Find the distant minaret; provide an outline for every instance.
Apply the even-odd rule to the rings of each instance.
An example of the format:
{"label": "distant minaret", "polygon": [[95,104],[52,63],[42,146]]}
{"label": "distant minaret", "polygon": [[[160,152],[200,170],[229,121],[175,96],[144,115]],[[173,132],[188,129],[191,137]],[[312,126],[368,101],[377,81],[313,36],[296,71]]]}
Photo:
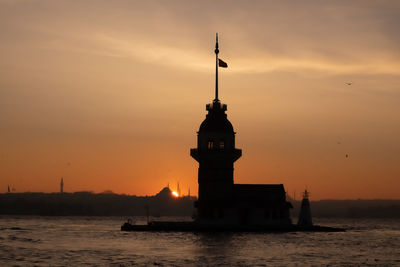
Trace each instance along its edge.
{"label": "distant minaret", "polygon": [[179,184],[179,181],[177,184],[177,191],[179,198],[181,196],[181,192]]}
{"label": "distant minaret", "polygon": [[311,226],[313,225],[312,221],[311,214],[309,199],[309,193],[306,189],[303,195],[303,199],[301,204],[301,208],[299,216],[298,223],[296,223],[300,226]]}
{"label": "distant minaret", "polygon": [[8,184],[8,193],[12,192],[10,190],[10,186]]}
{"label": "distant minaret", "polygon": [[188,197],[190,197],[190,186],[188,189]]}
{"label": "distant minaret", "polygon": [[60,193],[63,193],[63,188],[64,184],[63,179],[61,176],[60,189]]}

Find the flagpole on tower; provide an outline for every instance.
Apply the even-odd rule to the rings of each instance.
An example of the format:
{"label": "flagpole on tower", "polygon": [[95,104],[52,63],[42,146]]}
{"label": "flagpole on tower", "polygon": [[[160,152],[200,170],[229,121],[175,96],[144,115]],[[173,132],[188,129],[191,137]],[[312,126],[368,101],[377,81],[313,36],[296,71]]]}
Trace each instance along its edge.
{"label": "flagpole on tower", "polygon": [[218,59],[219,48],[218,41],[218,33],[216,33],[216,43],[215,47],[216,61],[216,77],[215,84],[216,82],[215,87],[215,100],[213,100],[217,102],[219,101],[218,98],[218,62],[219,64]]}

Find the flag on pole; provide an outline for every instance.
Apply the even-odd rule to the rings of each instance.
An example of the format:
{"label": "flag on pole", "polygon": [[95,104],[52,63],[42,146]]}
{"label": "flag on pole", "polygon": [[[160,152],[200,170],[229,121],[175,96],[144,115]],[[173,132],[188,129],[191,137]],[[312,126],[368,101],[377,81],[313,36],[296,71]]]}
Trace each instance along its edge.
{"label": "flag on pole", "polygon": [[219,67],[226,68],[228,67],[227,63],[220,59],[218,59],[219,65],[218,63]]}

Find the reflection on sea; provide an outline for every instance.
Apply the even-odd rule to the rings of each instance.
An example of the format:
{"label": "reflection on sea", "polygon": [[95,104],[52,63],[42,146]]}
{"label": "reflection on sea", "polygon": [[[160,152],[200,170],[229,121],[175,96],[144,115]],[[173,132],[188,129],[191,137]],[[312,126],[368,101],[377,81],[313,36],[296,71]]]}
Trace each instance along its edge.
{"label": "reflection on sea", "polygon": [[[331,220],[315,218],[315,223],[337,227],[344,227],[350,230],[343,233],[216,233],[136,232],[120,232],[119,227],[127,218],[104,217],[22,217],[2,216],[0,220],[0,266],[13,265],[63,266],[80,265],[119,265],[123,266],[140,265],[233,265],[330,265],[387,265],[400,264],[400,220],[371,219],[367,220],[351,219]],[[146,217],[133,218],[138,223],[145,223]],[[180,220],[189,218],[158,218],[168,220]]]}

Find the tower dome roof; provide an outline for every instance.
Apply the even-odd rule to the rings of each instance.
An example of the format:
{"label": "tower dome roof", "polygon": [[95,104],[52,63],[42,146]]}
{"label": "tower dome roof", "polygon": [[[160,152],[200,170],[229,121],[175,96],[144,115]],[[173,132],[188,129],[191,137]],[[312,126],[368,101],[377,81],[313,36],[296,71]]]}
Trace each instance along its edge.
{"label": "tower dome roof", "polygon": [[226,105],[222,105],[219,101],[215,101],[211,104],[207,104],[206,109],[208,110],[208,114],[206,115],[206,119],[204,120],[200,126],[199,133],[202,132],[219,132],[234,133],[234,131],[233,127],[231,123],[227,118],[227,116],[225,112],[227,108],[227,106]]}

